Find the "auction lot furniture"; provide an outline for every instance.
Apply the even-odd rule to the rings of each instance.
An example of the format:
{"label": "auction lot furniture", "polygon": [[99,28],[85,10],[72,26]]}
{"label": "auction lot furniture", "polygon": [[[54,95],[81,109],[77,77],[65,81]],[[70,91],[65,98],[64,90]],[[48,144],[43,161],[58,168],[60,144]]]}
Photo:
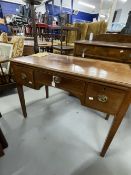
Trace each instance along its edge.
{"label": "auction lot furniture", "polygon": [[115,42],[97,41],[88,41],[84,40],[82,41],[76,41],[75,43],[74,52],[74,56],[82,57],[87,58],[89,57],[103,60],[119,62],[127,63],[131,63],[131,43],[125,43]]}
{"label": "auction lot furniture", "polygon": [[126,64],[104,61],[91,59],[86,59],[61,55],[50,54],[44,57],[30,56],[25,57],[17,58],[11,61],[11,64],[16,82],[19,96],[23,113],[25,118],[27,117],[26,109],[23,90],[23,85],[27,86],[34,89],[40,89],[43,85],[56,87],[70,92],[80,99],[82,105],[95,109],[108,114],[113,114],[114,118],[113,122],[100,154],[102,156],[104,156],[123,118],[125,114],[128,109],[131,99],[131,72],[130,65]]}
{"label": "auction lot furniture", "polygon": [[10,62],[9,58],[10,59],[12,55],[13,45],[11,44],[4,43],[0,43],[0,92],[1,92],[6,89],[10,89],[15,87],[15,85],[14,81],[12,81],[10,70]]}

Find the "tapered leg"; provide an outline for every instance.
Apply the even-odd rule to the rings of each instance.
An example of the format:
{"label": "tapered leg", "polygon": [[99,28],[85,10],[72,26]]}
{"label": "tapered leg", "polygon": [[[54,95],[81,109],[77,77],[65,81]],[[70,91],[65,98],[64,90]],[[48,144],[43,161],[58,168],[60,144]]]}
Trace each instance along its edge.
{"label": "tapered leg", "polygon": [[3,148],[3,149],[8,147],[8,144],[4,135],[1,129],[0,130],[0,142]]}
{"label": "tapered leg", "polygon": [[0,118],[2,118],[2,114],[0,112]]}
{"label": "tapered leg", "polygon": [[49,98],[49,90],[48,86],[45,85],[46,97],[47,98]]}
{"label": "tapered leg", "polygon": [[17,88],[20,101],[23,114],[26,119],[27,115],[25,103],[25,99],[24,97],[23,86],[22,85],[18,85],[17,83]]}
{"label": "tapered leg", "polygon": [[121,106],[119,111],[116,116],[115,116],[108,134],[104,144],[102,150],[100,154],[100,156],[104,157],[114,137],[122,121],[122,118],[123,120],[125,114],[128,109],[130,103],[131,93],[128,93],[125,98]]}
{"label": "tapered leg", "polygon": [[0,156],[1,158],[4,154],[3,148],[1,142],[0,144]]}
{"label": "tapered leg", "polygon": [[110,115],[111,114],[107,114],[105,120],[108,120]]}
{"label": "tapered leg", "polygon": [[120,119],[122,120],[117,120],[117,118],[114,118],[113,122],[107,137],[104,145],[100,154],[100,156],[104,157],[113,139],[119,127],[124,116]]}

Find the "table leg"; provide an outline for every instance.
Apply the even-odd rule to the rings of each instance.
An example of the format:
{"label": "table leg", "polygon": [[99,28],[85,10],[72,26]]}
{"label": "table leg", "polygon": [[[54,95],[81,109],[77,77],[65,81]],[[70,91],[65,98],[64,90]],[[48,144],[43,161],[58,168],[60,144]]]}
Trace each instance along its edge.
{"label": "table leg", "polygon": [[110,115],[111,114],[107,114],[105,120],[108,120]]}
{"label": "table leg", "polygon": [[49,97],[49,93],[48,86],[45,85],[46,97],[47,99]]}
{"label": "table leg", "polygon": [[17,88],[20,101],[23,114],[26,119],[27,115],[25,102],[24,94],[23,90],[23,86],[22,85],[18,85],[17,83]]}
{"label": "table leg", "polygon": [[119,111],[116,116],[115,116],[108,134],[104,144],[102,150],[100,154],[100,156],[104,157],[114,137],[122,121],[122,118],[123,120],[125,114],[128,109],[130,103],[131,93],[128,93],[125,97],[125,98],[121,106]]}

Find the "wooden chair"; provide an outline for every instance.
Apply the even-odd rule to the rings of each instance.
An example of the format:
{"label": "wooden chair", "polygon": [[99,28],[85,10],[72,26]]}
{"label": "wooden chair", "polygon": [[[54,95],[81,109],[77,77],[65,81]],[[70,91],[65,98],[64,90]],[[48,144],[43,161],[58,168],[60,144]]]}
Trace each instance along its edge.
{"label": "wooden chair", "polygon": [[12,44],[4,43],[0,43],[0,84],[8,84],[10,80],[8,79],[10,79],[9,76],[9,70],[10,64],[9,66],[9,61],[12,56],[13,45]]}

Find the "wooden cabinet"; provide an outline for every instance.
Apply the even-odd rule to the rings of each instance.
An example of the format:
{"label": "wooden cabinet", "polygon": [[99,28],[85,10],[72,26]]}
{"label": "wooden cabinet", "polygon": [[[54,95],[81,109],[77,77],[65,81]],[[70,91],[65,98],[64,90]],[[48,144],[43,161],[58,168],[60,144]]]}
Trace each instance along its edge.
{"label": "wooden cabinet", "polygon": [[126,94],[126,91],[114,88],[107,86],[97,84],[93,83],[88,83],[87,86],[85,102],[85,105],[92,108],[96,109],[103,112],[113,114],[117,114],[118,111],[121,106],[122,103]]}

